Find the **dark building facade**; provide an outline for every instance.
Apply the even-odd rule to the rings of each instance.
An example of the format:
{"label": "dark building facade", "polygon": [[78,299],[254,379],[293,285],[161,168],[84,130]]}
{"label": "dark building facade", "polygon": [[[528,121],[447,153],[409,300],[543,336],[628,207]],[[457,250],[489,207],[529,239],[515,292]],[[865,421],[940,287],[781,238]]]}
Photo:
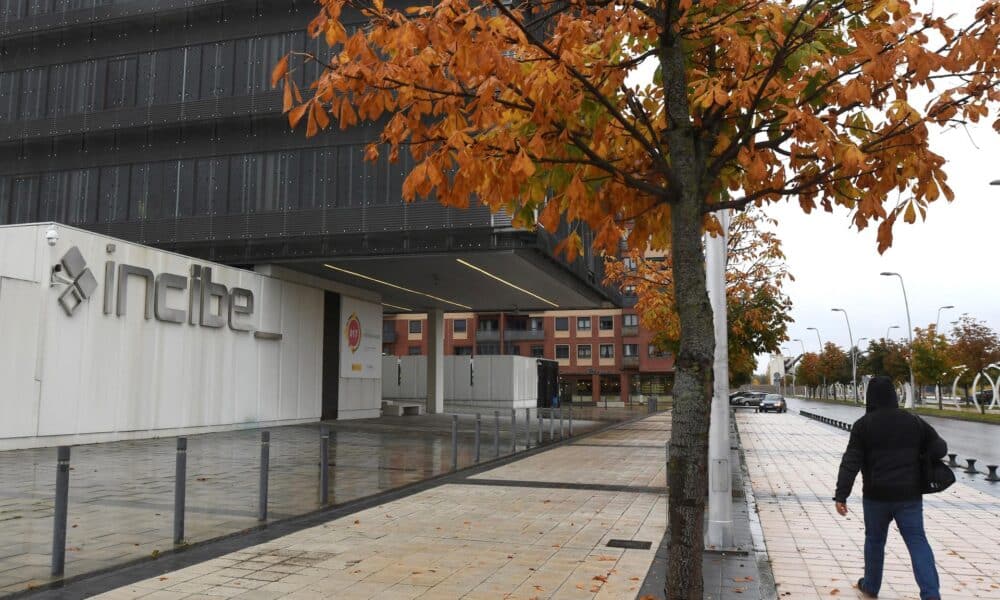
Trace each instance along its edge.
{"label": "dark building facade", "polygon": [[[306,139],[302,131],[291,131],[281,112],[280,92],[269,87],[273,65],[290,50],[330,55],[329,49],[303,32],[318,8],[313,2],[227,0],[0,0],[0,224],[53,221],[225,263],[241,265],[276,262],[344,282],[358,283],[358,273],[373,277],[384,271],[407,281],[448,280],[463,269],[439,257],[505,253],[514,259],[476,265],[491,269],[521,261],[536,269],[529,282],[542,287],[552,279],[564,287],[554,303],[568,307],[598,306],[616,299],[603,285],[601,260],[590,254],[570,264],[552,255],[559,232],[512,230],[509,218],[474,204],[468,211],[443,207],[432,201],[402,203],[402,180],[413,164],[405,151],[397,163],[364,161],[363,146],[377,135],[377,124],[367,124]],[[425,306],[386,286],[387,302],[407,309],[436,308],[511,309],[522,298],[493,294],[443,305],[427,300]],[[387,264],[383,271],[370,257],[428,257],[421,261]],[[305,81],[317,76],[316,63],[300,68],[295,75]],[[530,308],[529,297],[519,307]]]}

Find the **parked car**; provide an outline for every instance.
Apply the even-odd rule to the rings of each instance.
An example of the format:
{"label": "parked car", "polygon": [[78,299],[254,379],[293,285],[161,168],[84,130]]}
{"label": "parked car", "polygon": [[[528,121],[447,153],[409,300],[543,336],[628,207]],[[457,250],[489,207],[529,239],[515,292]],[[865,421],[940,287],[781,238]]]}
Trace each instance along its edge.
{"label": "parked car", "polygon": [[731,405],[746,406],[759,406],[760,403],[765,396],[765,394],[761,392],[744,392],[743,395],[738,398],[734,401],[731,396],[730,403]]}
{"label": "parked car", "polygon": [[730,406],[744,405],[742,403],[743,399],[752,394],[752,392],[744,391],[738,391],[730,394],[729,398],[729,402]]}
{"label": "parked car", "polygon": [[770,412],[772,411],[782,413],[787,412],[787,405],[784,398],[780,395],[776,394],[766,394],[759,404],[758,408],[758,412]]}

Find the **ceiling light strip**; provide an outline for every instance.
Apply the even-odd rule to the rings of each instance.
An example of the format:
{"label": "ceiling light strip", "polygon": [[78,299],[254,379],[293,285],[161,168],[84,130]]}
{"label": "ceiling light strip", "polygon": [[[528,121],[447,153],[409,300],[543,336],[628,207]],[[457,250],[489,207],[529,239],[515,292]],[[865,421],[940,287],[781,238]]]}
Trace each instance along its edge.
{"label": "ceiling light strip", "polygon": [[323,266],[329,269],[351,275],[363,279],[406,292],[426,297],[443,303],[470,310],[472,310],[472,307],[455,302],[429,294],[401,286],[382,280],[360,273],[341,268],[330,264],[324,264]]}
{"label": "ceiling light strip", "polygon": [[412,309],[392,304],[383,302],[383,306],[400,310],[408,312],[412,311]]}
{"label": "ceiling light strip", "polygon": [[559,305],[514,284],[477,266],[470,263],[462,259],[456,259],[457,262],[465,266],[483,274],[495,280],[521,292],[545,303],[555,308],[559,308]]}

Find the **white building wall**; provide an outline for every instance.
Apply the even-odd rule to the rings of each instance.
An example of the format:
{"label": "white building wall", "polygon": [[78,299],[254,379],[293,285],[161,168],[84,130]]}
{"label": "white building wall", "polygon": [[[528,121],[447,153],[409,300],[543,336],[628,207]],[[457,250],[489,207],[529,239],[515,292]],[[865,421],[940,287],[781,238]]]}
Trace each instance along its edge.
{"label": "white building wall", "polygon": [[[468,356],[446,356],[444,364],[445,396],[445,412],[482,412],[515,408],[535,407],[537,403],[537,388],[538,382],[536,358],[515,356],[477,356],[472,362],[472,374],[470,386],[470,361]],[[390,400],[422,401],[426,394],[426,356],[386,356],[382,358],[383,399]]]}
{"label": "white building wall", "polygon": [[[51,248],[44,239],[49,225],[0,226],[0,449],[102,441],[208,431],[245,426],[288,424],[318,420],[321,410],[324,290],[247,271],[208,263],[59,225],[59,241]],[[259,339],[255,333],[144,318],[145,284],[141,277],[128,277],[126,314],[104,313],[105,265],[107,260],[151,269],[154,274],[168,273],[187,276],[193,263],[212,268],[212,282],[253,291],[254,314],[236,318],[256,331],[281,333],[281,340]],[[50,283],[51,270],[72,246],[77,246],[98,282],[97,290],[69,316],[56,301],[66,286]],[[381,396],[377,368],[374,373],[341,387],[340,407],[349,409],[344,416],[377,416]],[[167,306],[188,311],[188,291],[169,290]],[[381,332],[381,306],[367,301],[366,309],[378,312],[377,331]]]}

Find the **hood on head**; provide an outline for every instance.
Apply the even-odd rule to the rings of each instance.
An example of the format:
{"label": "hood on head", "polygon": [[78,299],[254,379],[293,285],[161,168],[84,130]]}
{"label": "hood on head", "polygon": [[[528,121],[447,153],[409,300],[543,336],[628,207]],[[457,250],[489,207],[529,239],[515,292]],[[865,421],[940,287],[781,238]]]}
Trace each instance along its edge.
{"label": "hood on head", "polygon": [[870,380],[866,394],[866,413],[881,409],[898,408],[898,398],[895,387],[891,379],[887,376],[875,376]]}

